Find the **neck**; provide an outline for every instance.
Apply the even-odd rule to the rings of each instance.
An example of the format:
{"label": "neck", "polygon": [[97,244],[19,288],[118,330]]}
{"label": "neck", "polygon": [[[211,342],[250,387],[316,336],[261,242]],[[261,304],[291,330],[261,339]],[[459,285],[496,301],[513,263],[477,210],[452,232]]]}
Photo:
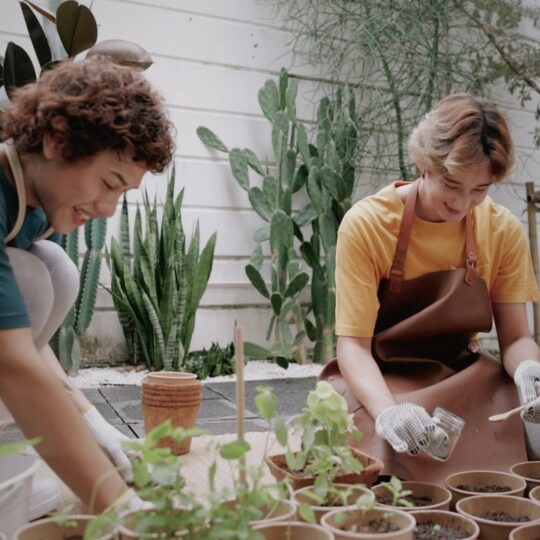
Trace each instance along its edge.
{"label": "neck", "polygon": [[34,207],[40,207],[41,205],[39,200],[36,195],[34,187],[34,180],[40,172],[43,173],[43,168],[45,165],[40,159],[39,154],[23,154],[18,156],[21,163],[27,206]]}

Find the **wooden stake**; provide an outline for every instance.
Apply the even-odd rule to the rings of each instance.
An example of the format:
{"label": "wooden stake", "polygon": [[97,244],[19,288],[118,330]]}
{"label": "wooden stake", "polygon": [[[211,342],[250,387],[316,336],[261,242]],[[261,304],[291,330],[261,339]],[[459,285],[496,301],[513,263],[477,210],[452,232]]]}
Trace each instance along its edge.
{"label": "wooden stake", "polygon": [[[234,339],[235,351],[236,379],[236,402],[237,424],[237,440],[244,441],[245,426],[244,422],[245,404],[244,366],[243,334],[241,326],[235,327],[235,335]],[[239,479],[242,484],[247,485],[246,470],[246,461],[244,456],[240,461],[240,477]]]}
{"label": "wooden stake", "polygon": [[[536,216],[536,204],[538,201],[538,193],[534,193],[534,182],[528,182],[524,185],[526,186],[528,220],[529,240],[530,248],[534,271],[538,283],[540,278],[540,274],[538,256],[538,242]],[[536,342],[540,339],[540,306],[539,302],[533,302],[532,306],[533,312],[534,330],[533,334]]]}

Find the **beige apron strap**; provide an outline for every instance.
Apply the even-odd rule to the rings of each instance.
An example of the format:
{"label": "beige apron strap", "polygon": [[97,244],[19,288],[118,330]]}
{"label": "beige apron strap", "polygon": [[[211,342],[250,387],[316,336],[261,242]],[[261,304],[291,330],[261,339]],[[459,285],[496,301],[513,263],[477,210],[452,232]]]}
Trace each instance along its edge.
{"label": "beige apron strap", "polygon": [[22,168],[15,147],[9,141],[2,144],[2,148],[4,151],[14,177],[15,185],[18,197],[18,211],[16,221],[14,227],[5,238],[6,243],[13,239],[20,230],[23,224],[26,211],[26,201]]}

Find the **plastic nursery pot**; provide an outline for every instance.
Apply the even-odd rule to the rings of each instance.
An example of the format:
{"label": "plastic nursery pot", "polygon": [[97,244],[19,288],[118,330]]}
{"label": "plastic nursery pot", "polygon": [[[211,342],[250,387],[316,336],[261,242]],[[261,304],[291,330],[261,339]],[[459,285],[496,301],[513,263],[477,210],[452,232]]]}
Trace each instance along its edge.
{"label": "plastic nursery pot", "polygon": [[334,540],[333,534],[329,531],[318,525],[304,523],[291,521],[285,522],[261,524],[253,527],[253,529],[261,533],[266,540]]}
{"label": "plastic nursery pot", "polygon": [[[477,539],[480,533],[480,529],[477,523],[471,519],[463,515],[443,510],[415,510],[410,513],[416,519],[416,525],[413,534],[413,539],[420,530],[424,531],[427,525],[430,527],[438,525],[442,528],[446,528],[457,529],[467,536],[459,535],[460,540],[472,540]],[[438,532],[433,532],[433,539],[442,538],[446,538]],[[426,539],[426,536],[421,537]]]}
{"label": "plastic nursery pot", "polygon": [[[351,493],[347,496],[346,505],[331,504],[324,506],[318,506],[312,498],[307,493],[312,490],[312,486],[303,487],[297,490],[293,493],[292,498],[298,507],[301,504],[306,504],[310,506],[315,514],[316,522],[320,523],[322,516],[332,510],[338,509],[342,509],[346,506],[354,505],[357,499],[361,496],[366,494],[370,495],[370,491],[368,488],[360,486],[353,486],[346,484],[334,484],[335,488],[344,490],[350,488],[351,488]],[[298,512],[298,519],[303,522],[302,518]]]}
{"label": "plastic nursery pot", "polygon": [[[375,495],[377,499],[377,504],[387,507],[400,509],[405,511],[438,509],[445,510],[449,510],[452,495],[448,489],[431,483],[412,481],[403,481],[402,486],[403,490],[409,490],[413,493],[406,499],[410,499],[414,506],[408,507],[400,505],[396,506],[392,505],[392,494],[385,486],[380,484],[372,487],[371,490]],[[391,499],[387,502],[388,497]]]}
{"label": "plastic nursery pot", "polygon": [[512,540],[538,540],[540,537],[540,523],[532,523],[534,524],[529,524],[518,527],[511,532],[509,539]]}
{"label": "plastic nursery pot", "polygon": [[[363,484],[369,487],[373,484],[379,475],[383,468],[383,463],[375,457],[367,454],[353,447],[349,447],[355,458],[363,465],[363,470],[359,473],[351,473],[337,474],[334,478],[334,482],[342,484]],[[288,476],[293,491],[303,487],[310,486],[314,484],[316,477],[312,475],[306,474],[301,471],[290,471],[287,466],[285,454],[277,454],[266,458],[266,462],[269,469],[274,478],[279,481]]]}
{"label": "plastic nursery pot", "polygon": [[[275,504],[268,507],[261,508],[264,517],[259,520],[250,521],[250,525],[253,527],[264,524],[280,522],[294,520],[297,510],[296,504],[292,501],[288,500],[282,500],[280,501],[275,501]],[[223,502],[222,505],[230,510],[235,510],[238,506],[237,500],[229,500]]]}
{"label": "plastic nursery pot", "polygon": [[530,499],[538,503],[540,503],[540,486],[537,486],[535,487],[529,491],[528,496]]}
{"label": "plastic nursery pot", "polygon": [[[505,495],[477,495],[461,499],[456,505],[457,512],[474,520],[480,526],[480,535],[482,539],[497,540],[507,540],[512,530],[526,523],[540,520],[540,505],[528,499]],[[496,513],[499,520],[504,516],[512,521],[500,521],[495,519]]]}
{"label": "plastic nursery pot", "polygon": [[[77,540],[83,538],[87,526],[94,516],[78,515],[66,517],[65,523],[60,524],[57,519],[49,518],[35,521],[18,529],[13,536],[14,540]],[[110,539],[112,536],[106,536],[102,539]]]}
{"label": "plastic nursery pot", "polygon": [[[412,540],[413,536],[413,531],[416,523],[412,514],[399,510],[377,507],[363,512],[355,507],[347,507],[344,509],[332,510],[321,517],[321,525],[332,532],[336,540],[373,540],[379,538],[387,540]],[[378,524],[384,524],[397,529],[385,532],[367,529],[366,531],[361,530],[364,527],[375,526]],[[336,521],[336,517],[340,514],[344,514],[344,520],[341,525]],[[350,530],[355,528],[354,532]]]}
{"label": "plastic nursery pot", "polygon": [[143,518],[154,512],[154,510],[142,510],[127,512],[121,516],[121,524],[118,530],[120,540],[131,540],[135,539],[150,540],[168,540],[172,538],[186,538],[187,531],[178,531],[172,535],[165,532],[147,532],[143,533],[137,532],[137,524],[138,518]]}
{"label": "plastic nursery pot", "polygon": [[526,462],[522,462],[515,464],[510,467],[510,472],[525,479],[526,483],[527,483],[526,494],[532,489],[540,484],[540,461],[530,461]]}
{"label": "plastic nursery pot", "polygon": [[[446,486],[452,494],[452,499],[451,508],[454,509],[457,502],[466,497],[477,495],[484,493],[511,495],[520,497],[524,494],[526,487],[526,482],[520,477],[513,474],[501,471],[477,470],[471,470],[454,473],[448,476],[445,481]],[[496,492],[495,489],[501,489],[501,491]],[[506,488],[504,491],[500,488]]]}

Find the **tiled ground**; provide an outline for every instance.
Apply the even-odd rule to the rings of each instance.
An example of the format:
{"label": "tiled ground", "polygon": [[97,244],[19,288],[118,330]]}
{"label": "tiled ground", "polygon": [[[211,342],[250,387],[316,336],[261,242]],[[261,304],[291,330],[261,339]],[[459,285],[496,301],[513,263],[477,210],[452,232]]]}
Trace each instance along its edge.
{"label": "tiled ground", "polygon": [[[145,434],[140,400],[141,388],[137,386],[109,386],[98,389],[83,390],[89,399],[109,422],[130,437],[141,437]],[[277,379],[265,381],[246,381],[245,414],[246,431],[267,431],[268,424],[257,415],[254,400],[257,386],[262,384],[272,386],[278,398],[278,413],[287,418],[299,413],[305,402],[307,395],[315,386],[315,377],[289,379]],[[197,426],[217,435],[236,432],[235,386],[233,382],[209,382],[204,385],[201,407],[198,417]],[[22,438],[22,434],[14,425],[0,432],[0,443]]]}

